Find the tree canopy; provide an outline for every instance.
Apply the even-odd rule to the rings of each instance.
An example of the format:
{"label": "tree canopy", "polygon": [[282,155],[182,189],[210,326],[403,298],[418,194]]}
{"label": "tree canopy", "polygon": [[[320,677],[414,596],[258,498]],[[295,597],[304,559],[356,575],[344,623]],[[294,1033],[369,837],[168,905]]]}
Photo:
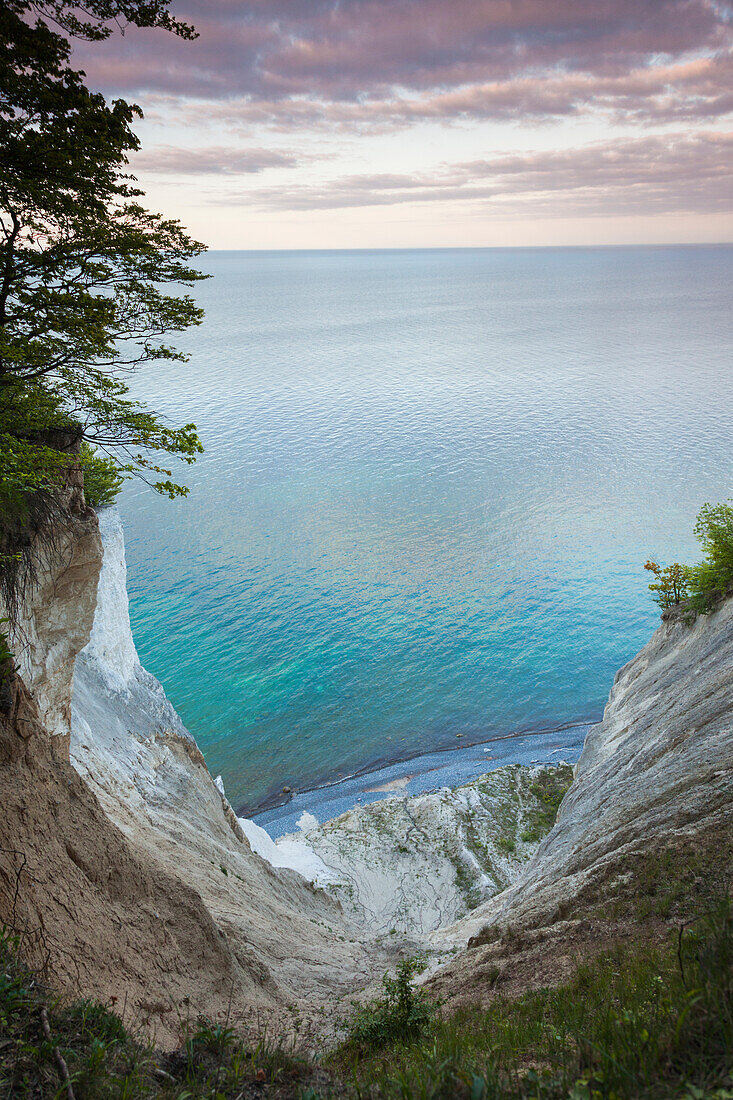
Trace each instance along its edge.
{"label": "tree canopy", "polygon": [[192,28],[169,15],[168,0],[89,0],[78,6],[58,0],[2,0],[0,20],[0,506],[25,494],[53,487],[65,465],[52,441],[59,434],[93,445],[82,451],[82,462],[106,462],[111,476],[141,476],[172,497],[187,491],[160,462],[160,453],[193,462],[202,448],[193,424],[174,426],[130,396],[125,376],[145,363],[163,359],[184,361],[185,357],[166,338],[202,321],[202,312],[185,290],[204,277],[191,263],[204,248],[177,222],[148,211],[141,202],[142,194],[128,170],[128,155],[140,146],[132,127],[141,109],[120,99],[110,102],[87,87],[83,73],[72,68],[70,37],[101,41],[123,23],[162,28],[188,39],[196,36]]}

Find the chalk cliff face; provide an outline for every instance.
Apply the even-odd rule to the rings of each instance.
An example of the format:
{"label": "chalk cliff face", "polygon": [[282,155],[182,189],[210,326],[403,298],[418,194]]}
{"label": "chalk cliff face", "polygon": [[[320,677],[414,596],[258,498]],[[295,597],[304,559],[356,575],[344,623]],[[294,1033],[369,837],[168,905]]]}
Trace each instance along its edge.
{"label": "chalk cliff face", "polygon": [[[0,692],[0,919],[20,933],[24,952],[35,964],[48,963],[48,975],[60,991],[114,1000],[133,1019],[154,1031],[159,1042],[177,1042],[181,1015],[226,1016],[241,1029],[269,1022],[277,1030],[287,1030],[290,1004],[298,1003],[304,1011],[337,1001],[366,980],[371,959],[338,903],[291,870],[274,868],[253,853],[234,816],[158,682],[140,667],[130,633],[121,527],[114,512],[101,515],[104,562],[97,519],[82,503],[54,533],[56,554],[35,558],[38,580],[22,604],[19,631],[27,641],[20,663],[27,680],[5,668]],[[76,664],[70,760],[68,737],[72,676]]]}
{"label": "chalk cliff face", "polygon": [[[586,917],[591,899],[595,911],[603,914],[603,903],[624,889],[625,881],[658,879],[662,891],[677,859],[659,860],[660,853],[697,853],[707,848],[729,886],[733,860],[733,599],[729,598],[718,609],[689,623],[678,613],[669,616],[638,655],[617,673],[602,721],[589,731],[573,784],[561,805],[556,823],[520,877],[505,891],[458,922],[435,933],[434,946],[464,946],[470,936],[487,945],[523,933],[525,955],[532,937],[541,941],[554,926],[569,944],[578,918]],[[500,947],[484,946],[459,957],[438,980],[439,989],[474,986],[482,968],[482,951],[487,957]],[[590,937],[600,938],[601,927],[583,920]],[[655,864],[668,868],[657,875]]]}
{"label": "chalk cliff face", "polygon": [[[74,488],[75,504],[55,539],[56,553],[38,545],[37,579],[24,596],[15,644],[21,671],[0,684],[0,918],[22,931],[29,952],[51,958],[51,976],[63,990],[128,1002],[130,1014],[156,1028],[159,1041],[176,1041],[179,1012],[225,1014],[242,1029],[250,1022],[287,1028],[288,1005],[296,1003],[314,1018],[327,1005],[338,1014],[340,1000],[369,987],[400,954],[429,950],[434,966],[456,954],[431,977],[442,995],[461,987],[478,996],[496,967],[488,955],[492,938],[522,928],[537,934],[534,980],[556,980],[542,968],[561,949],[573,962],[572,924],[583,894],[603,892],[670,836],[696,842],[705,832],[730,851],[733,821],[733,599],[691,624],[672,616],[616,678],[603,721],[592,729],[554,827],[538,845],[542,776],[564,770],[504,768],[459,789],[411,798],[395,795],[323,824],[305,820],[300,834],[273,843],[253,822],[239,822],[158,681],[141,667],[130,631],[122,525],[113,509],[94,517]],[[546,929],[556,929],[555,946],[548,951]],[[476,933],[484,946],[464,950]]]}
{"label": "chalk cliff face", "polygon": [[417,949],[424,950],[432,932],[468,913],[515,881],[532,858],[547,827],[542,796],[551,791],[559,797],[573,779],[571,766],[527,767],[516,765],[497,769],[461,787],[412,797],[398,795],[351,811],[325,824],[304,820],[300,837],[286,836],[276,843],[280,851],[299,841],[313,852],[327,870],[327,888],[364,927],[367,934],[380,935],[400,934]]}
{"label": "chalk cliff face", "polygon": [[78,471],[70,474],[70,485],[64,490],[62,503],[66,522],[47,525],[35,535],[31,546],[30,559],[33,564],[23,590],[14,627],[10,635],[10,646],[26,687],[33,693],[41,723],[48,733],[68,740],[70,733],[70,711],[71,687],[76,656],[89,637],[95,612],[97,585],[102,555],[96,515],[84,502]]}
{"label": "chalk cliff face", "polygon": [[0,920],[18,934],[23,954],[33,967],[41,968],[59,992],[113,1001],[129,1020],[148,1025],[162,1042],[176,1041],[178,1015],[189,1003],[197,1011],[213,1015],[226,1012],[229,991],[266,1009],[275,1000],[258,970],[231,949],[197,892],[130,841],[110,821],[95,796],[42,725],[35,702],[17,676],[3,683],[0,705]]}
{"label": "chalk cliff face", "polygon": [[[355,981],[365,979],[370,960],[357,928],[334,900],[288,867],[275,868],[252,851],[226,799],[213,780],[194,741],[166,697],[161,684],[141,667],[130,632],[122,525],[114,509],[99,514],[105,556],[100,575],[97,610],[89,642],[77,659],[74,685],[71,760],[110,817],[132,843],[197,892],[237,958],[248,967],[254,980],[244,999],[249,1008],[269,1002],[272,1008],[296,1002],[317,1004],[352,990]],[[332,946],[338,937],[338,953]]]}
{"label": "chalk cliff face", "polygon": [[89,640],[76,659],[72,706],[71,758],[74,765],[95,790],[110,816],[133,824],[150,819],[149,804],[164,809],[168,797],[173,812],[185,786],[199,782],[198,799],[189,798],[187,821],[194,829],[214,827],[227,842],[231,834],[241,840],[241,833],[234,817],[207,772],[199,749],[167,698],[161,684],[141,666],[131,633],[127,590],[123,528],[116,510],[107,508],[98,515],[103,554],[94,615]]}
{"label": "chalk cliff face", "polygon": [[84,505],[80,489],[72,480],[53,530],[42,530],[33,546],[32,582],[26,586],[11,641],[20,671],[4,666],[0,680],[0,920],[18,934],[23,953],[34,966],[42,967],[56,988],[69,994],[111,999],[155,1032],[161,1041],[175,1041],[182,1004],[212,1015],[225,1013],[231,993],[242,1003],[268,1009],[278,1004],[274,985],[261,961],[234,950],[197,891],[122,832],[106,814],[94,791],[70,765],[69,750],[72,676],[78,651],[90,640],[102,554],[96,515]]}

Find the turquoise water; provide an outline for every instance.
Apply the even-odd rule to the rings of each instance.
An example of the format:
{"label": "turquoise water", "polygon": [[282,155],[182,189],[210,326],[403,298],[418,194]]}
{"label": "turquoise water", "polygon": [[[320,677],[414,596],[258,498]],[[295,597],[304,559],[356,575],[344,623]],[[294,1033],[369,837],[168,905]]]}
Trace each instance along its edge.
{"label": "turquoise water", "polygon": [[123,495],[134,633],[143,663],[158,676],[235,804],[255,805],[285,784],[300,789],[375,763],[511,732],[595,719],[601,713],[615,672],[646,640],[658,621],[642,566],[647,557],[693,559],[698,551],[690,530],[701,502],[733,495],[733,320],[730,309],[733,248],[496,250],[254,253],[211,253],[204,262],[215,277],[196,290],[208,320],[184,339],[192,361],[148,369],[135,382],[135,389],[176,420],[196,420],[208,451],[190,473],[191,497],[171,504],[134,484]]}

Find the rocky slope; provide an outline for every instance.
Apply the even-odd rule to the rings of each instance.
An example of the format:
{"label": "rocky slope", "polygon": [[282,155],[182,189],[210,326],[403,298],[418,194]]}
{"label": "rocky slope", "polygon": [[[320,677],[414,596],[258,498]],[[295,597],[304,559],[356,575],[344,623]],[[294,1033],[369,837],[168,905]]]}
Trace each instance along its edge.
{"label": "rocky slope", "polygon": [[225,1013],[233,992],[241,1002],[272,1008],[277,995],[260,962],[235,951],[194,888],[168,870],[142,846],[132,843],[107,815],[96,796],[69,762],[69,741],[72,675],[77,652],[90,636],[102,555],[96,515],[85,507],[79,488],[71,482],[63,520],[51,531],[39,528],[34,537],[35,558],[25,576],[16,630],[11,637],[20,671],[6,663],[0,674],[0,923],[19,936],[23,954],[63,992],[109,999],[157,1032],[160,1039],[172,1039],[178,1033],[178,1016],[189,1004],[212,1015]]}
{"label": "rocky slope", "polygon": [[404,944],[423,952],[429,942],[428,934],[470,912],[513,882],[532,858],[540,840],[554,820],[554,809],[572,780],[572,767],[524,767],[517,765],[497,769],[462,787],[412,797],[393,795],[383,801],[360,807],[321,825],[305,813],[299,836],[286,836],[277,841],[276,850],[288,852],[295,843],[312,852],[324,868],[325,874],[319,879],[365,929],[365,935],[399,935]]}
{"label": "rocky slope", "polygon": [[[424,950],[425,934],[459,917],[512,882],[530,858],[547,827],[539,827],[544,811],[538,782],[545,777],[568,787],[572,769],[505,767],[463,787],[414,798],[393,796],[320,825],[306,813],[300,833],[281,838],[275,845],[254,822],[235,819],[221,786],[213,783],[197,747],[156,680],[141,667],[130,630],[123,533],[118,514],[109,508],[100,514],[104,559],[99,580],[97,609],[89,643],[77,658],[74,689],[71,758],[110,816],[134,842],[142,844],[195,887],[221,926],[260,960],[291,999],[350,986],[367,976],[369,962],[377,970],[384,951]],[[292,958],[282,956],[282,947],[289,937],[299,946]],[[323,927],[332,929],[339,946],[323,945]],[[300,875],[325,890],[311,890]],[[375,941],[400,933],[380,947]]]}
{"label": "rocky slope", "polygon": [[464,998],[480,994],[508,941],[518,941],[527,956],[536,945],[536,980],[548,981],[549,971],[541,956],[554,948],[578,958],[578,938],[601,945],[614,933],[614,917],[657,913],[674,920],[674,900],[678,882],[685,877],[692,892],[705,889],[705,876],[713,869],[719,891],[731,888],[733,867],[733,597],[709,614],[688,622],[681,613],[669,614],[646,646],[616,676],[602,722],[590,729],[574,781],[562,804],[555,825],[521,875],[507,890],[459,921],[434,933],[434,947],[464,947],[472,936],[475,949],[460,955],[435,981],[441,992],[459,990]]}
{"label": "rocky slope", "polygon": [[112,820],[136,846],[143,849],[162,866],[196,891],[237,957],[245,961],[277,1003],[318,1006],[352,989],[355,981],[365,981],[371,964],[359,930],[332,898],[286,865],[275,868],[253,851],[223,793],[211,778],[198,748],[168,700],[159,682],[141,667],[130,631],[123,535],[120,519],[113,509],[100,513],[104,558],[99,581],[97,608],[90,640],[77,659],[74,684],[71,759]]}
{"label": "rocky slope", "polygon": [[[58,510],[64,517],[63,522],[46,521],[35,525],[30,538],[25,567],[21,572],[19,605],[15,614],[9,640],[21,678],[34,697],[40,720],[48,734],[68,740],[70,733],[70,706],[72,681],[76,656],[88,638],[95,612],[97,583],[102,559],[102,550],[96,515],[84,502],[81,476],[72,464],[68,473],[68,485],[60,495]],[[0,617],[8,617],[8,612],[0,603]]]}
{"label": "rocky slope", "polygon": [[226,1012],[230,991],[264,1008],[274,1005],[274,998],[261,979],[261,970],[232,950],[196,891],[132,843],[110,821],[91,790],[71,766],[42,725],[35,703],[18,677],[4,683],[0,712],[0,920],[19,936],[23,956],[62,992],[111,1000],[126,1016],[149,1026],[162,1042],[177,1035],[178,1012],[187,1015],[187,1002],[214,1016]]}
{"label": "rocky slope", "polygon": [[[45,968],[58,989],[115,1000],[118,1008],[155,1030],[160,1042],[176,1041],[180,1018],[201,1013],[229,1018],[241,1025],[287,1027],[291,1004],[314,1010],[367,980],[372,962],[359,934],[334,900],[290,869],[277,870],[253,853],[232,812],[213,781],[196,746],[168,702],[160,685],[140,667],[129,630],[121,528],[113,512],[102,516],[105,557],[96,518],[79,497],[77,508],[37,556],[34,582],[27,585],[15,636],[22,676],[4,669],[0,720],[0,919],[21,934],[26,954]],[[71,681],[76,662],[73,722],[71,718]]]}

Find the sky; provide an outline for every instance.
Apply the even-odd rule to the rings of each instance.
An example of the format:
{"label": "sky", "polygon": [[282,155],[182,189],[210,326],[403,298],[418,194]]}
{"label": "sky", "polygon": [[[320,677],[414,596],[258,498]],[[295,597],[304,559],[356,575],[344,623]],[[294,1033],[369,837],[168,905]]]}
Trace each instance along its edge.
{"label": "sky", "polygon": [[200,37],[188,42],[162,31],[129,27],[103,43],[78,45],[75,58],[93,87],[140,104],[145,116],[136,128],[143,145],[131,164],[152,208],[179,219],[209,247],[252,249],[572,245],[733,241],[733,0],[703,0],[171,0],[172,14],[195,25]]}

